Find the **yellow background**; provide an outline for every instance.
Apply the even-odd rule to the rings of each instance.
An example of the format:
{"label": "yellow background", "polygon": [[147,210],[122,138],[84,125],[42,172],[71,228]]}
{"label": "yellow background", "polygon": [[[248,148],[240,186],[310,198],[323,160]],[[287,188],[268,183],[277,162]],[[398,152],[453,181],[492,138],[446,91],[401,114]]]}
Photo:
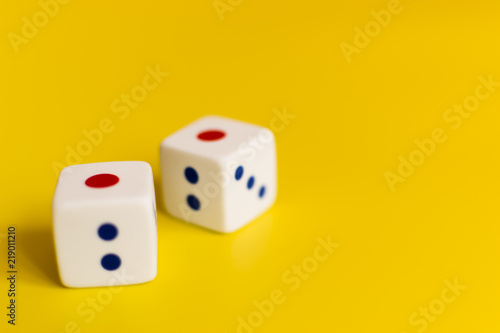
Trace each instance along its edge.
{"label": "yellow background", "polygon": [[[500,82],[500,6],[492,0],[460,1],[401,0],[399,11],[383,29],[373,31],[370,43],[352,55],[349,63],[340,46],[355,43],[356,27],[362,30],[374,19],[370,12],[388,9],[388,1],[310,1],[220,0],[231,8],[220,18],[211,1],[72,1],[59,7],[58,12],[16,51],[8,37],[22,34],[23,16],[30,20],[42,9],[36,0],[2,1],[0,13],[1,182],[0,331],[61,333],[73,322],[81,332],[237,332],[238,317],[247,318],[256,310],[254,302],[268,300],[273,289],[283,291],[286,299],[254,332],[499,332],[500,268],[498,125],[500,120],[500,87],[490,95],[456,130],[443,118],[449,108],[475,94],[479,76]],[[68,289],[60,285],[52,246],[51,201],[57,178],[53,163],[65,163],[67,146],[74,149],[85,139],[82,130],[91,131],[106,117],[115,127],[80,163],[120,160],[145,160],[153,166],[159,205],[158,225],[159,245],[158,277],[151,283],[121,289],[91,320],[77,312],[90,298],[103,297],[102,288]],[[276,132],[279,166],[279,196],[274,208],[245,228],[231,235],[221,235],[178,221],[165,213],[161,199],[158,147],[164,137],[205,114],[218,114],[270,127],[277,111],[296,116]],[[448,139],[392,192],[384,176],[387,171],[397,173],[400,155],[407,159],[417,148],[415,141],[430,138],[435,127],[443,129]],[[6,234],[8,224],[17,226],[18,244],[17,326],[7,325]],[[110,104],[141,84],[149,66],[170,73],[123,121]],[[341,244],[294,292],[282,277],[295,266],[311,259],[321,237]],[[467,288],[424,328],[409,321],[422,308],[441,305],[441,294],[454,279]]]}

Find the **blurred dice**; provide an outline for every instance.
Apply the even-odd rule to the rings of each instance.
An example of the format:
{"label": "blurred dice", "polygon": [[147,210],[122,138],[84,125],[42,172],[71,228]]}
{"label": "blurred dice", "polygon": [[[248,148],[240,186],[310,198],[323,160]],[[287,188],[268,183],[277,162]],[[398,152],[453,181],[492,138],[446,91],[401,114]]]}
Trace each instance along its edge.
{"label": "blurred dice", "polygon": [[251,124],[216,116],[209,116],[200,119],[183,128],[166,138],[161,144],[160,150],[163,191],[166,208],[175,217],[219,232],[228,233],[240,229],[270,208],[275,201],[277,193],[277,173],[275,139],[273,133],[268,129]]}

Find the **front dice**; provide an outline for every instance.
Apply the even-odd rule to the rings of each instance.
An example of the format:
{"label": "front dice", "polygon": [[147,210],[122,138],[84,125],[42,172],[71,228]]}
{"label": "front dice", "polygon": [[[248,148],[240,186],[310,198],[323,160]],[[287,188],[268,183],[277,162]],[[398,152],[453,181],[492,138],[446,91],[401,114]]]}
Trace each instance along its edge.
{"label": "front dice", "polygon": [[157,270],[157,245],[156,212],[153,177],[151,167],[146,162],[108,162],[70,166],[61,171],[53,200],[53,217],[54,237],[59,271],[62,283],[69,287],[91,287],[136,284],[150,281],[155,278]]}

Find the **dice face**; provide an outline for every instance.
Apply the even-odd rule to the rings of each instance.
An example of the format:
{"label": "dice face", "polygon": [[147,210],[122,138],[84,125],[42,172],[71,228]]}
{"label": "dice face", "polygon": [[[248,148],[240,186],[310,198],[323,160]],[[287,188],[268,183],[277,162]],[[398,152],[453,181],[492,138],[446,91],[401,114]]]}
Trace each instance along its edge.
{"label": "dice face", "polygon": [[53,226],[57,260],[62,283],[69,287],[91,287],[136,284],[150,281],[155,278],[157,270],[157,236],[154,185],[151,167],[145,162],[113,162],[76,165],[63,169],[59,177],[53,201]]}
{"label": "dice face", "polygon": [[165,205],[170,214],[183,220],[220,232],[228,233],[239,229],[269,209],[275,201],[277,190],[276,159],[275,140],[272,132],[266,128],[222,117],[209,116],[200,119],[169,136],[161,143],[160,152],[163,190]]}

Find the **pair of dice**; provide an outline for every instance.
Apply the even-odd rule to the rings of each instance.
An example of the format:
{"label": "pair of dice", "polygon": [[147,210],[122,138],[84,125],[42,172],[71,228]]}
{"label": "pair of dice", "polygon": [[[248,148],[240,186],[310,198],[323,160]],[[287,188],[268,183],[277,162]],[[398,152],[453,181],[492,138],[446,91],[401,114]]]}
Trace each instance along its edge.
{"label": "pair of dice", "polygon": [[[97,163],[69,166],[61,171],[53,200],[54,237],[59,271],[62,283],[69,287],[88,287],[136,284],[154,280],[157,272],[157,238],[155,193],[152,169],[147,162],[130,161]],[[275,142],[273,133],[266,128],[221,117],[209,116],[200,119],[169,136],[161,144],[160,151],[163,194],[166,208],[171,215],[181,219],[219,232],[228,233],[239,229],[271,207],[276,199],[277,187]]]}

